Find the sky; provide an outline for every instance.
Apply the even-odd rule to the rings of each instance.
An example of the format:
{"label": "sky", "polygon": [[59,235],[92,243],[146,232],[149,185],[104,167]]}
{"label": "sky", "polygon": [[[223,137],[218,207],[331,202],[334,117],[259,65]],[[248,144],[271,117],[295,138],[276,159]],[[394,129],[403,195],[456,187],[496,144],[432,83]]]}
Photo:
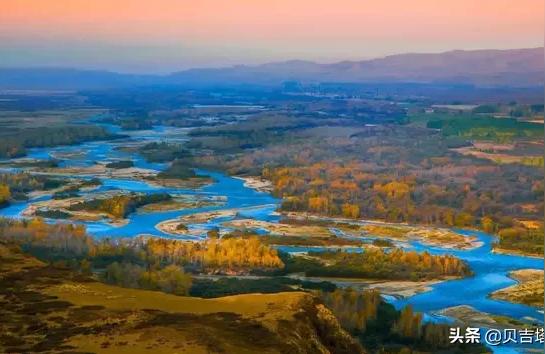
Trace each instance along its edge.
{"label": "sky", "polygon": [[248,0],[0,0],[0,67],[46,66],[97,69],[141,73],[164,73],[195,67],[216,67],[298,59],[326,62],[365,59],[410,52],[439,52],[457,49],[499,49],[540,47],[544,44],[545,4],[542,0]]}

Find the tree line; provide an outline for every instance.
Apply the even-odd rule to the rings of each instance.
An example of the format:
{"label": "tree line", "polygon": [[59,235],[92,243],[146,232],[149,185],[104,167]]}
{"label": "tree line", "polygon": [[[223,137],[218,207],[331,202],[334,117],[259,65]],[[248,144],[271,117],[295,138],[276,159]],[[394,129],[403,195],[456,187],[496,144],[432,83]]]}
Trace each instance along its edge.
{"label": "tree line", "polygon": [[515,195],[512,190],[500,190],[498,185],[503,179],[510,180],[509,174],[492,176],[495,171],[501,173],[499,168],[488,168],[490,178],[479,177],[480,185],[451,183],[444,185],[428,181],[417,175],[400,176],[396,178],[390,174],[377,174],[373,172],[366,172],[366,165],[355,161],[350,163],[324,162],[301,167],[264,168],[263,176],[271,180],[274,186],[274,194],[282,199],[281,209],[287,211],[300,211],[356,219],[361,218],[378,219],[387,221],[437,225],[452,227],[475,227],[490,233],[500,234],[512,233],[514,229],[527,231],[518,232],[521,243],[526,242],[538,247],[531,237],[526,237],[530,232],[524,225],[518,222],[518,218],[535,218],[542,205],[528,211],[525,206],[515,203],[525,201],[534,202],[543,198],[543,181],[518,177],[529,183]]}
{"label": "tree line", "polygon": [[118,195],[107,198],[99,198],[82,201],[71,205],[67,208],[74,211],[87,210],[98,211],[106,213],[115,218],[124,218],[138,208],[145,205],[169,200],[173,198],[167,193],[140,194],[132,193],[125,195]]}
{"label": "tree line", "polygon": [[464,344],[457,343],[451,344],[449,338],[449,325],[423,321],[422,314],[414,311],[410,305],[400,310],[396,310],[394,306],[384,301],[379,292],[375,290],[357,291],[351,288],[339,288],[331,292],[320,292],[320,298],[338,319],[342,327],[358,339],[365,348],[371,352],[385,353],[394,352],[398,353],[425,352],[457,353],[470,352],[483,352],[484,346],[477,344]]}
{"label": "tree line", "polygon": [[286,272],[303,272],[308,276],[384,279],[409,280],[417,281],[442,278],[452,276],[466,276],[472,273],[466,263],[452,255],[432,255],[426,252],[420,253],[398,249],[394,249],[390,251],[369,248],[360,253],[339,251],[319,252],[309,252],[309,257],[289,257],[284,260]]}
{"label": "tree line", "polygon": [[20,157],[26,155],[26,148],[39,147],[49,147],[61,145],[68,145],[81,143],[86,141],[116,139],[122,136],[109,133],[102,127],[91,125],[79,125],[77,126],[63,126],[51,127],[27,128],[4,134],[0,140],[0,158],[9,158]]}
{"label": "tree line", "polygon": [[[192,135],[193,139],[187,146],[207,150],[206,154],[195,154],[193,161],[197,166],[213,169],[220,169],[232,174],[260,175],[272,181],[275,195],[282,199],[282,211],[300,211],[340,217],[378,219],[386,221],[468,228],[491,229],[497,234],[503,229],[517,227],[517,220],[543,220],[543,173],[539,163],[503,164],[457,153],[452,148],[469,145],[472,138],[491,140],[495,136],[508,136],[530,143],[539,139],[538,124],[505,121],[487,117],[462,117],[447,115],[444,119],[445,133],[414,124],[399,126],[386,124],[366,127],[338,119],[327,118],[285,117],[281,119],[267,119],[257,116],[252,121],[196,130]],[[449,122],[455,118],[455,132],[449,133]],[[264,138],[256,142],[250,138],[255,135]]]}
{"label": "tree line", "polygon": [[26,199],[26,193],[37,190],[46,190],[56,188],[64,184],[61,180],[45,176],[34,175],[24,172],[18,172],[14,173],[0,173],[0,204],[7,205],[11,199]]}
{"label": "tree line", "polygon": [[179,266],[195,272],[218,273],[247,273],[254,269],[273,270],[284,266],[275,249],[261,243],[257,237],[246,239],[212,239],[199,242],[142,237],[115,239],[104,239],[96,240],[87,234],[84,226],[70,223],[49,224],[38,218],[27,220],[0,219],[0,237],[18,244],[39,258],[52,260],[59,259],[81,261],[85,259],[95,267],[104,268],[113,263],[133,263],[148,269],[153,268],[161,268],[171,265]]}

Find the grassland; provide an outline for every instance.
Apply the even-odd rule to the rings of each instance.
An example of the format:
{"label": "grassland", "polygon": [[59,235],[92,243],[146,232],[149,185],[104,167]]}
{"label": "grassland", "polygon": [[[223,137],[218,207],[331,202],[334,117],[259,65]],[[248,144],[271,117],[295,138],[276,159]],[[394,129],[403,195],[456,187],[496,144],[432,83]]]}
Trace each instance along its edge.
{"label": "grassland", "polygon": [[0,314],[2,318],[0,342],[0,352],[52,352],[153,353],[284,353],[289,352],[326,353],[334,350],[339,353],[357,353],[363,351],[348,334],[341,329],[335,318],[324,306],[317,303],[311,295],[299,292],[243,295],[212,299],[181,297],[157,292],[122,288],[98,283],[88,276],[63,268],[46,265],[6,244],[0,244]]}

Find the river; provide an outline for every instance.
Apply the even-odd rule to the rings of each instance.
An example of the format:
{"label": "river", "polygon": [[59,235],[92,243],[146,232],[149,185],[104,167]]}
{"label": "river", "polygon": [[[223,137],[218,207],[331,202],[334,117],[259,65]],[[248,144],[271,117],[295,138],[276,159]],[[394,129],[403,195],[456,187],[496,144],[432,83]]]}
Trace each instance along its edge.
{"label": "river", "polygon": [[[474,272],[474,276],[458,280],[445,281],[431,286],[432,290],[406,298],[388,298],[398,308],[410,304],[417,310],[437,318],[435,312],[448,307],[460,305],[469,305],[480,311],[496,315],[508,316],[520,320],[531,318],[536,322],[543,323],[543,310],[528,306],[490,299],[488,295],[494,291],[515,284],[515,281],[507,276],[510,271],[527,268],[543,269],[544,263],[543,259],[514,255],[496,254],[492,252],[493,236],[482,232],[462,230],[454,230],[462,235],[475,236],[483,243],[480,247],[470,250],[457,250],[434,247],[416,242],[411,242],[406,248],[438,254],[452,254],[466,261]],[[266,193],[256,191],[245,186],[243,181],[215,172],[198,170],[197,174],[208,175],[214,179],[214,183],[197,189],[184,189],[155,186],[143,181],[124,179],[101,178],[102,184],[97,191],[122,190],[147,193],[154,192],[166,192],[172,194],[198,195],[204,197],[226,197],[226,204],[176,211],[134,213],[129,216],[127,225],[116,227],[104,222],[85,222],[89,233],[97,237],[132,237],[142,234],[146,234],[161,237],[182,237],[163,233],[155,228],[159,222],[187,214],[213,210],[238,209],[237,216],[275,222],[280,218],[275,211],[279,204],[279,200]],[[187,140],[187,128],[172,128],[159,126],[147,131],[122,132],[129,135],[129,139],[85,143],[80,145],[29,149],[28,158],[46,159],[56,156],[71,154],[70,158],[62,160],[61,166],[87,166],[109,159],[132,159],[136,167],[157,170],[162,170],[167,165],[160,163],[148,163],[137,153],[117,149],[118,147],[148,141],[160,141],[164,140],[182,142]],[[1,216],[18,218],[29,203],[46,199],[52,196],[42,196],[25,202],[14,203],[8,207],[0,210]],[[214,219],[204,223],[188,225],[191,228],[209,230],[234,216]],[[293,248],[283,247],[289,251],[308,251],[308,248],[300,247]],[[119,132],[119,127],[104,124],[113,132]],[[503,347],[500,352],[508,352],[514,348]],[[194,236],[187,238],[198,239],[205,236]]]}

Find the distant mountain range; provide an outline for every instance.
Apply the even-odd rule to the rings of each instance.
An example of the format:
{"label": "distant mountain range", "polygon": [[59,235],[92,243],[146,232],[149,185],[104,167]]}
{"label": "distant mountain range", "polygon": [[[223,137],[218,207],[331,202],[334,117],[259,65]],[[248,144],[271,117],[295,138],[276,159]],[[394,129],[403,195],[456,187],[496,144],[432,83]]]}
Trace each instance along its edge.
{"label": "distant mountain range", "polygon": [[0,89],[90,89],[156,85],[178,85],[190,87],[223,86],[246,84],[251,85],[277,85],[287,81],[299,81],[305,83],[334,82],[357,83],[404,83],[467,84],[482,87],[526,87],[543,86],[545,69],[544,48],[502,50],[457,50],[435,54],[399,54],[371,60],[353,61],[346,61],[329,64],[320,64],[308,61],[297,60],[264,64],[255,66],[238,65],[233,67],[192,69],[173,73],[169,75],[144,75],[122,74],[113,72],[58,68],[0,68]]}

